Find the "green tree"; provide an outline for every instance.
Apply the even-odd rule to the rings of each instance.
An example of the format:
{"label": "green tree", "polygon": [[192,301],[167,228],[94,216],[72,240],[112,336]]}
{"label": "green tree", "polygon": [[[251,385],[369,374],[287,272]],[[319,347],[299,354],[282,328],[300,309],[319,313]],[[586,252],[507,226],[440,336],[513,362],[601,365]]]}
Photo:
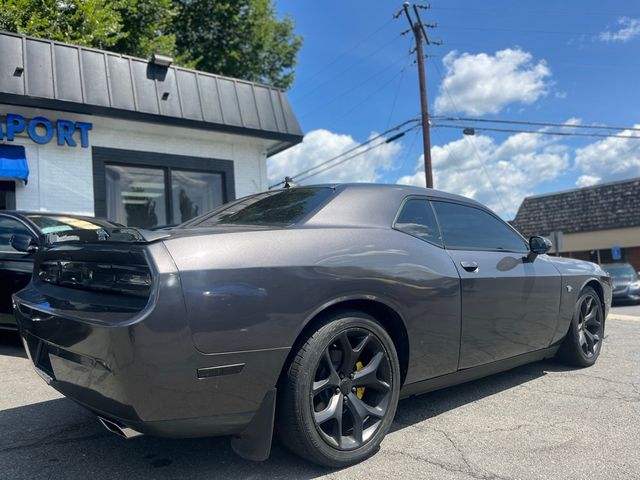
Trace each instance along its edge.
{"label": "green tree", "polygon": [[0,29],[27,35],[113,51],[120,53],[147,58],[154,52],[162,53],[171,55],[175,53],[175,36],[170,32],[175,9],[171,0],[3,0],[0,12]]}
{"label": "green tree", "polygon": [[2,6],[0,10],[0,29],[27,35],[99,48],[111,48],[125,35],[122,29],[120,13],[114,8],[114,1],[106,0],[2,0]]}
{"label": "green tree", "polygon": [[294,34],[294,21],[288,16],[278,20],[275,9],[270,0],[174,0],[178,11],[173,23],[176,39],[177,52],[192,63],[197,69],[239,78],[267,83],[282,88],[288,88],[293,82],[297,54],[302,44],[302,37]]}
{"label": "green tree", "polygon": [[168,55],[175,55],[175,35],[171,33],[173,20],[176,13],[176,9],[172,0],[118,0],[115,7],[121,17],[121,28],[123,33],[112,49],[117,52],[150,59],[152,53],[160,53]]}
{"label": "green tree", "polygon": [[271,0],[0,0],[0,29],[27,35],[102,49],[145,58],[155,52],[176,56],[176,63],[210,72],[271,84],[286,89],[293,83],[296,58],[303,39],[294,33],[294,23],[290,17],[278,18]]}

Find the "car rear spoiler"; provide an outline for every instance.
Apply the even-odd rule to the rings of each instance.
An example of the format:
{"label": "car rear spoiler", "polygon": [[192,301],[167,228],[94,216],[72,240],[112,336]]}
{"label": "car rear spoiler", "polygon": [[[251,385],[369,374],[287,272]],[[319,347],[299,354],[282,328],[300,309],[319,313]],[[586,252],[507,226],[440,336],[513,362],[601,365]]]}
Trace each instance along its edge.
{"label": "car rear spoiler", "polygon": [[101,228],[96,230],[74,229],[45,234],[45,243],[50,245],[69,242],[78,243],[94,243],[101,242],[124,243],[151,243],[170,236],[166,231],[154,231],[127,227],[122,228]]}

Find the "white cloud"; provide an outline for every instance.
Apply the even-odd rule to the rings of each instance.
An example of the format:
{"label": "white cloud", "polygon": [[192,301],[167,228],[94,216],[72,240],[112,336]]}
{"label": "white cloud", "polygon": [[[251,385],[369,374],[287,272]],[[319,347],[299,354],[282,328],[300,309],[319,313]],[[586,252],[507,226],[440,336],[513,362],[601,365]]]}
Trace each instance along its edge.
{"label": "white cloud", "polygon": [[597,176],[587,175],[582,175],[577,179],[576,184],[576,186],[581,188],[591,186],[601,182],[602,178]]}
{"label": "white cloud", "polygon": [[[580,171],[589,176],[596,176],[606,180],[614,180],[640,176],[640,140],[628,138],[614,138],[610,137],[576,150],[575,165]],[[619,135],[640,137],[640,131],[626,130]],[[640,123],[633,127],[640,128]]]}
{"label": "white cloud", "polygon": [[[349,135],[336,133],[323,129],[319,129],[310,132],[304,137],[303,142],[272,157],[268,161],[268,174],[269,182],[274,184],[282,180],[287,176],[293,176],[332,158],[360,144]],[[380,179],[382,173],[392,168],[396,157],[401,149],[401,145],[393,142],[376,148],[306,180],[304,184],[319,183],[346,182],[374,182]],[[358,150],[342,158],[350,156],[362,150]],[[327,165],[339,162],[337,160]]]}
{"label": "white cloud", "polygon": [[598,35],[598,39],[605,42],[613,42],[618,41],[623,42],[627,42],[640,35],[640,18],[622,17],[618,19],[619,29],[615,31],[603,31]]}
{"label": "white cloud", "polygon": [[497,52],[494,56],[484,53],[474,55],[467,53],[460,54],[456,51],[449,52],[444,58],[445,76],[435,101],[435,113],[446,113],[461,112],[472,115],[495,114],[511,103],[531,104],[549,92],[550,85],[547,80],[552,74],[544,59],[535,63],[531,54],[520,49],[506,49]]}
{"label": "white cloud", "polygon": [[[524,197],[533,193],[538,185],[553,180],[567,171],[569,164],[568,149],[554,140],[542,136],[520,133],[511,136],[501,143],[496,143],[493,138],[483,135],[464,137],[441,146],[432,147],[435,188],[473,198],[498,212],[507,218],[512,218]],[[415,174],[399,178],[397,183],[425,186],[422,157],[417,165]]]}

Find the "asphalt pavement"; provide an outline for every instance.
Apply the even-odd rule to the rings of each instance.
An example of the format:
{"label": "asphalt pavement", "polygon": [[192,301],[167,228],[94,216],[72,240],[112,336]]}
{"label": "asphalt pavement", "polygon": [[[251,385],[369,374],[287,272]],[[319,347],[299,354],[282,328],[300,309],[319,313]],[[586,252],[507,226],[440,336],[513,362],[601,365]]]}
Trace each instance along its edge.
{"label": "asphalt pavement", "polygon": [[536,363],[470,383],[402,401],[391,431],[374,457],[356,466],[341,470],[327,470],[305,462],[276,445],[269,460],[260,464],[244,461],[233,454],[226,439],[172,440],[142,437],[126,441],[106,432],[92,415],[48,387],[32,369],[20,346],[12,337],[1,336],[0,344],[0,479],[102,479],[125,478],[132,480],[145,478],[242,479],[276,478],[291,479],[332,478],[336,479],[419,478],[448,479],[640,479],[640,317],[633,320],[625,310],[625,320],[610,320],[601,357],[593,368],[573,369],[551,362]]}
{"label": "asphalt pavement", "polygon": [[620,315],[629,316],[633,316],[640,317],[640,305],[616,305],[611,310],[611,315],[615,317]]}

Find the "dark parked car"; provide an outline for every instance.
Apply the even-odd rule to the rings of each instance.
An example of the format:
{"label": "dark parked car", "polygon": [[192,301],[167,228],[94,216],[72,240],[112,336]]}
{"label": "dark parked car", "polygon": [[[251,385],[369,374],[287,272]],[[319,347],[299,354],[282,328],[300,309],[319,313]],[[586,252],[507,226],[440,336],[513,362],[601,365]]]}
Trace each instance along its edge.
{"label": "dark parked car", "polygon": [[610,277],[594,263],[546,256],[551,242],[536,236],[527,241],[485,206],[464,197],[413,187],[356,184],[291,188],[246,197],[169,231],[111,230],[109,235],[62,238],[38,251],[33,282],[14,297],[22,338],[37,371],[52,387],[95,412],[108,429],[125,437],[144,434],[174,437],[233,435],[233,449],[245,458],[264,459],[269,455],[274,424],[282,443],[294,452],[321,465],[346,466],[373,454],[390,428],[399,398],[452,385],[557,355],[573,365],[592,366],[600,353],[611,296]]}
{"label": "dark parked car", "polygon": [[33,244],[37,245],[44,241],[47,235],[63,231],[82,229],[97,230],[101,228],[113,228],[118,226],[114,223],[82,216],[36,212],[0,211],[0,329],[16,330],[11,299],[11,295],[25,287],[29,283],[33,269],[33,252],[19,252],[11,246],[11,237],[16,234],[24,235],[33,239]]}
{"label": "dark parked car", "polygon": [[602,264],[602,268],[611,276],[613,285],[613,301],[617,303],[629,302],[640,303],[640,280],[638,276],[638,272],[628,263]]}

